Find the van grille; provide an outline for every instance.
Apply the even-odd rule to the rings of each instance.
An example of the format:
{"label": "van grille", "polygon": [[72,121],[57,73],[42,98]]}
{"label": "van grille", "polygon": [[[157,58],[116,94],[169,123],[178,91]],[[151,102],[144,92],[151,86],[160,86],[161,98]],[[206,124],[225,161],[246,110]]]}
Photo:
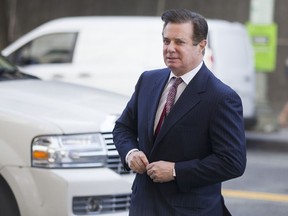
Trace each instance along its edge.
{"label": "van grille", "polygon": [[77,197],[73,197],[73,213],[76,215],[95,215],[107,213],[112,213],[119,212],[128,211],[130,206],[130,198],[131,200],[130,194],[121,194],[119,195],[97,196]]}
{"label": "van grille", "polygon": [[102,133],[103,136],[106,144],[107,152],[108,156],[107,167],[111,169],[117,173],[122,174],[131,174],[134,172],[125,170],[121,162],[121,160],[115,146],[113,141],[113,137],[112,133]]}

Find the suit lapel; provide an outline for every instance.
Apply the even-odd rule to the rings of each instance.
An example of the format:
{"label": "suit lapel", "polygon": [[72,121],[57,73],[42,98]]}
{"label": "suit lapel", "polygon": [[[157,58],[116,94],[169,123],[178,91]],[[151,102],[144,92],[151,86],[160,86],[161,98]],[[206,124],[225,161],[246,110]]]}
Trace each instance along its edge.
{"label": "suit lapel", "polygon": [[150,103],[148,107],[150,107],[148,115],[148,135],[150,143],[153,143],[154,141],[154,122],[158,106],[163,90],[168,80],[170,74],[170,70],[166,69],[168,70],[158,72],[161,73],[162,73],[155,81],[152,87],[148,99],[149,97],[149,103]]}

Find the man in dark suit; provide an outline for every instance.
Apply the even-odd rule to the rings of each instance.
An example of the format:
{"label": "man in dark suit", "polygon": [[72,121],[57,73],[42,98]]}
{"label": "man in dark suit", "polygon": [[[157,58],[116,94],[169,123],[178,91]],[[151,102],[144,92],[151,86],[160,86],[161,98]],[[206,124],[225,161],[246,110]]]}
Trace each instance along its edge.
{"label": "man in dark suit", "polygon": [[145,72],[140,76],[133,95],[115,126],[113,133],[115,145],[126,169],[132,169],[137,173],[132,187],[132,192],[130,212],[130,216],[215,216],[230,215],[224,204],[223,198],[221,194],[221,182],[241,176],[244,172],[246,164],[246,152],[241,99],[232,89],[217,79],[205,65],[203,58],[205,50],[208,28],[206,20],[199,14],[183,9],[165,11],[161,17],[164,22],[163,35],[163,57],[168,68]]}

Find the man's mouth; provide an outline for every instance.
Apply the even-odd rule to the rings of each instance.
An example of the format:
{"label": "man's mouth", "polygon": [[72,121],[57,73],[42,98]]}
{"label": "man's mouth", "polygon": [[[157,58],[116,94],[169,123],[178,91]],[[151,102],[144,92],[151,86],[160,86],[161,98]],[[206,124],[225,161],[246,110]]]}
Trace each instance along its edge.
{"label": "man's mouth", "polygon": [[167,56],[168,61],[169,60],[174,60],[178,58],[174,57]]}
{"label": "man's mouth", "polygon": [[169,61],[173,62],[179,59],[175,57],[167,57],[167,61]]}

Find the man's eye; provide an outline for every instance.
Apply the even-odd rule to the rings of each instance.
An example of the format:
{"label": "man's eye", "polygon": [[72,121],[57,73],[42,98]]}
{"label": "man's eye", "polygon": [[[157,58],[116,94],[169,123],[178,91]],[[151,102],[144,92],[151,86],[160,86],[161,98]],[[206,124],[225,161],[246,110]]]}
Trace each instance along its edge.
{"label": "man's eye", "polygon": [[166,45],[168,45],[170,43],[169,40],[165,39],[163,39],[163,43]]}
{"label": "man's eye", "polygon": [[178,45],[182,45],[186,43],[185,42],[180,40],[178,41],[176,41],[177,46]]}

